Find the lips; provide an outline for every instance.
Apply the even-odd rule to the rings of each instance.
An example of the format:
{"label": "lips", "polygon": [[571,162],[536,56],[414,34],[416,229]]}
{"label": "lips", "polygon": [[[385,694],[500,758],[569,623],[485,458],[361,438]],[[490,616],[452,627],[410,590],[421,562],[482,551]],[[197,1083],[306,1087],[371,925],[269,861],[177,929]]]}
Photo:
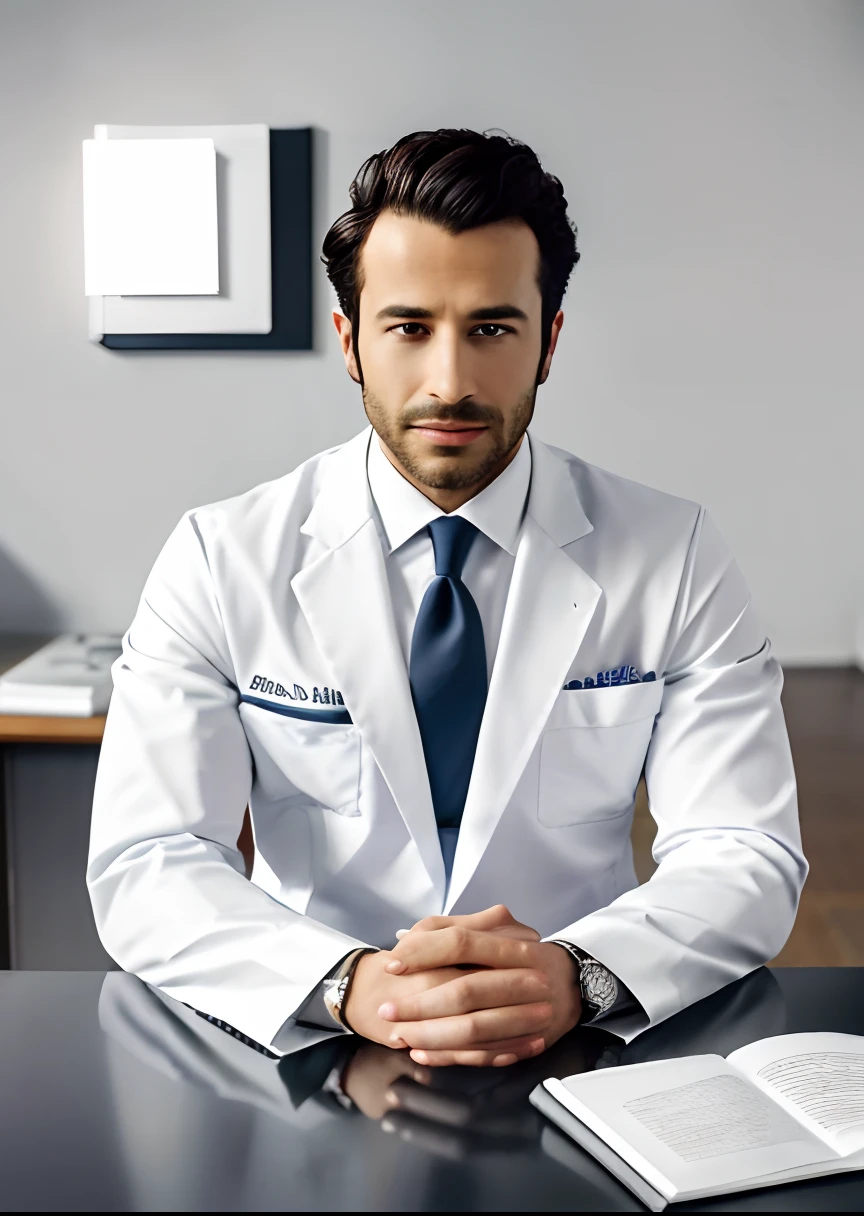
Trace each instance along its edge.
{"label": "lips", "polygon": [[458,424],[446,423],[431,423],[425,426],[421,425],[411,427],[424,438],[437,445],[448,446],[464,446],[474,441],[489,429],[485,426],[465,427]]}

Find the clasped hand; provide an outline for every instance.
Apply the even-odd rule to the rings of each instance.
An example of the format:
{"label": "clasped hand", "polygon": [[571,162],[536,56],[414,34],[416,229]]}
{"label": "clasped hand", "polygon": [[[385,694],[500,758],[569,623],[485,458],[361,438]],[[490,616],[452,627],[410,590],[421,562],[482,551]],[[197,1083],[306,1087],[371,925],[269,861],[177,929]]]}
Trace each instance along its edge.
{"label": "clasped hand", "polygon": [[412,927],[393,949],[361,957],[344,1011],[349,1023],[359,1035],[395,1049],[410,1048],[411,1059],[423,1065],[503,1066],[542,1053],[578,1022],[582,1008],[574,961],[567,951],[553,943],[543,943],[534,929],[515,920],[502,904],[472,915],[425,918]]}

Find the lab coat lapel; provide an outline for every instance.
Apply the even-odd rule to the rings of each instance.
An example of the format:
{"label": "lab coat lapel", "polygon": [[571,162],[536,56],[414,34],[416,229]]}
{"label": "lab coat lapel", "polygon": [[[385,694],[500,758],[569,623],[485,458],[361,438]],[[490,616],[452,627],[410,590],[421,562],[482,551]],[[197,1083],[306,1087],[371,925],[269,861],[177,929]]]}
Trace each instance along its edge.
{"label": "lab coat lapel", "polygon": [[443,899],[445,876],[423,750],[404,659],[398,639],[380,539],[374,521],[366,471],[366,457],[372,428],[368,428],[335,453],[302,532],[317,537],[326,547],[325,552],[293,577],[291,584],[319,650],[332,668],[333,679],[342,692],[348,711],[381,771],[434,886]]}
{"label": "lab coat lapel", "polygon": [[467,886],[528,761],[585,634],[603,591],[562,547],[594,528],[583,512],[569,465],[540,441],[531,440],[532,475],[527,512],[524,519],[455,854],[445,913],[449,913]]}

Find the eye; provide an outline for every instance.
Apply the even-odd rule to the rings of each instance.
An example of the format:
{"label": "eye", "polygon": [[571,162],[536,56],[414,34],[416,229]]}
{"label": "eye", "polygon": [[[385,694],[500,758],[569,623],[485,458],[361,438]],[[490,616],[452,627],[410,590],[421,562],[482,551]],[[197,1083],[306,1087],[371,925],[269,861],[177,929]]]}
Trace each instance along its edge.
{"label": "eye", "polygon": [[[408,322],[394,327],[390,332],[395,332],[399,330],[403,330],[410,327],[423,328],[418,322]],[[411,338],[417,336],[413,333],[409,334],[399,334],[400,337]]]}
{"label": "eye", "polygon": [[504,333],[510,333],[514,332],[511,328],[500,325],[496,323],[485,323],[478,327],[485,330],[493,329],[501,330],[501,334],[484,335],[488,337],[500,337]]}

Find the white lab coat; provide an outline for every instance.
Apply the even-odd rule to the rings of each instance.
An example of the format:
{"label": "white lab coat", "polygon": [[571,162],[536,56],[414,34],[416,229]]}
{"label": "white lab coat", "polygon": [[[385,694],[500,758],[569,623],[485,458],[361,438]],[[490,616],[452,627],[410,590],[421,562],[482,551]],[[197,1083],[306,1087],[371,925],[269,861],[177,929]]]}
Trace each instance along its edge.
{"label": "white lab coat", "polygon": [[[368,428],[350,441],[316,455],[282,478],[183,516],[154,565],[118,661],[96,783],[87,878],[100,940],[123,968],[281,1052],[328,1035],[312,1029],[273,1041],[325,973],[356,943],[392,947],[396,930],[434,913],[468,913],[500,902],[546,937],[567,937],[605,963],[631,989],[645,1011],[612,1016],[605,1025],[626,1040],[776,956],[790,934],[808,867],[801,848],[793,767],[780,701],[782,674],[738,568],[703,508],[599,469],[530,436],[533,478],[448,890],[407,672],[397,639],[366,475]],[[654,876],[638,887],[629,843],[634,795],[643,767],[656,831]],[[625,667],[656,680],[565,690],[569,681]],[[250,883],[236,841],[248,801],[257,853]],[[298,709],[323,713],[318,721],[285,715]]]}

